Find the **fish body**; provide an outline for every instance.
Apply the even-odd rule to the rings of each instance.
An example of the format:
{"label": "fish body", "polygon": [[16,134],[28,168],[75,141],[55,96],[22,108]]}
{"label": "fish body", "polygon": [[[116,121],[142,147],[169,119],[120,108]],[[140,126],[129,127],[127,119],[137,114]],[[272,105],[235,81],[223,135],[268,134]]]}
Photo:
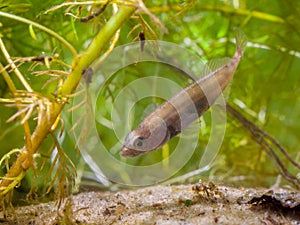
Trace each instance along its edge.
{"label": "fish body", "polygon": [[120,154],[124,157],[134,157],[158,149],[168,142],[171,138],[175,136],[185,129],[195,120],[203,114],[215,101],[219,97],[230,82],[241,59],[246,43],[246,36],[239,30],[236,35],[236,51],[233,57],[227,63],[216,70],[205,76],[188,86],[157,108],[142,121],[133,131],[129,133],[125,139],[124,145],[121,150]]}

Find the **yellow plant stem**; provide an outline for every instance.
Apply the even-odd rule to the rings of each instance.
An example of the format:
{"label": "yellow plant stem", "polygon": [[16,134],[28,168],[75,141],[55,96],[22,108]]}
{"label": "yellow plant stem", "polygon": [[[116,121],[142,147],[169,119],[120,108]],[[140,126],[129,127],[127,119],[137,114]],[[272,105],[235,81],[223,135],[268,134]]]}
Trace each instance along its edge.
{"label": "yellow plant stem", "polygon": [[1,63],[0,64],[0,70],[3,77],[5,81],[8,86],[8,87],[12,93],[16,92],[17,89],[16,88],[12,80],[7,72]]}
{"label": "yellow plant stem", "polygon": [[[215,4],[209,5],[211,4],[200,4],[195,6],[198,10],[209,11],[217,11],[226,13],[230,14],[234,14],[244,16],[249,16],[262,20],[278,23],[285,23],[284,19],[278,16],[258,11],[239,8],[235,8],[228,5]],[[167,12],[172,10],[176,10],[179,11],[184,9],[178,5],[172,5],[170,6],[166,5],[164,6],[157,6],[149,8],[149,11],[156,13],[159,12]]]}
{"label": "yellow plant stem", "polygon": [[[101,53],[104,48],[110,40],[120,28],[123,24],[136,10],[136,6],[120,6],[118,12],[112,16],[99,32],[86,50],[78,60],[74,57],[73,67],[65,82],[61,88],[61,92],[62,96],[67,96],[71,94],[76,88],[80,81],[83,70],[91,65],[92,62],[101,55]],[[65,104],[59,104],[53,102],[51,106],[51,114],[49,118],[46,114],[42,114],[42,121],[38,123],[31,137],[32,149],[32,153],[36,152],[46,137],[51,131],[51,127],[56,120],[62,109]],[[24,146],[21,151],[18,157],[5,176],[7,178],[12,178],[17,177],[29,168],[33,164],[27,161],[28,157],[27,155],[26,146]],[[13,182],[9,179],[4,179],[0,181],[0,192],[3,190],[1,187],[7,187]]]}
{"label": "yellow plant stem", "polygon": [[[2,51],[8,62],[14,70],[16,74],[20,80],[27,90],[32,92],[33,90],[32,89],[24,77],[12,61],[10,56],[6,49],[4,44],[1,38],[0,39],[0,48]],[[25,120],[23,124],[24,133],[25,137],[25,145],[28,152],[27,156],[28,155],[26,162],[27,164],[31,164],[33,159],[32,155],[33,155],[32,151],[31,134],[30,128],[27,120]],[[15,95],[17,90],[13,82],[3,66],[0,64],[1,73],[9,88],[13,95],[14,97]],[[24,119],[26,115],[25,112],[21,114],[22,119]],[[22,109],[19,105],[18,109],[20,110]]]}
{"label": "yellow plant stem", "polygon": [[1,38],[0,39],[0,48],[2,51],[11,68],[12,68],[15,73],[17,77],[26,89],[27,91],[32,92],[33,92],[32,88],[31,87],[26,80],[19,70],[18,68],[13,61],[10,56],[6,49],[4,44]]}

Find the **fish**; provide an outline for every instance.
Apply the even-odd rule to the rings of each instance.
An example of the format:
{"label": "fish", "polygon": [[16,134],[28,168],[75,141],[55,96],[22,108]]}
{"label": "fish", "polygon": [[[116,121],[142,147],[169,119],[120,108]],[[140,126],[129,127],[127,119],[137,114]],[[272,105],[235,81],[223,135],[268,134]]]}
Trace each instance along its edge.
{"label": "fish", "polygon": [[123,157],[128,158],[139,156],[158,149],[165,145],[169,140],[183,131],[194,121],[202,115],[216,100],[222,93],[231,81],[242,57],[247,44],[247,36],[238,28],[235,33],[236,45],[236,49],[234,55],[227,63],[197,80],[185,88],[158,107],[154,111],[144,118],[138,126],[126,136],[123,146],[119,154]]}

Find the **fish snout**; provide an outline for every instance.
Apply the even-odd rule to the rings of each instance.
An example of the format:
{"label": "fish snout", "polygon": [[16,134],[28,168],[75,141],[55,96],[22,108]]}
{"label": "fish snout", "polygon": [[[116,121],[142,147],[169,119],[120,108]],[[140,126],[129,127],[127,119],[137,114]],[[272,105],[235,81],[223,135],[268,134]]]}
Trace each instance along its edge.
{"label": "fish snout", "polygon": [[144,152],[128,148],[129,147],[123,146],[120,152],[120,155],[123,157],[128,158],[137,156],[143,154]]}

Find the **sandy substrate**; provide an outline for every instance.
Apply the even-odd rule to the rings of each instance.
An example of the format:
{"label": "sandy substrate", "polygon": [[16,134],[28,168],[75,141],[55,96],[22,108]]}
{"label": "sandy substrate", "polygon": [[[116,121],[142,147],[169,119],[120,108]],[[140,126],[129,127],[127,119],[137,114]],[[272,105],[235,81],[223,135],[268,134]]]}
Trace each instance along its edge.
{"label": "sandy substrate", "polygon": [[15,208],[15,212],[8,212],[6,219],[1,211],[0,214],[0,224],[115,224],[192,224],[286,224],[294,224],[300,225],[300,193],[294,191],[280,190],[272,191],[268,190],[238,189],[221,186],[216,186],[211,183],[202,183],[195,185],[165,186],[157,186],[127,191],[111,192],[86,192],[71,196],[65,200],[59,210],[57,210],[57,202],[52,202]]}

